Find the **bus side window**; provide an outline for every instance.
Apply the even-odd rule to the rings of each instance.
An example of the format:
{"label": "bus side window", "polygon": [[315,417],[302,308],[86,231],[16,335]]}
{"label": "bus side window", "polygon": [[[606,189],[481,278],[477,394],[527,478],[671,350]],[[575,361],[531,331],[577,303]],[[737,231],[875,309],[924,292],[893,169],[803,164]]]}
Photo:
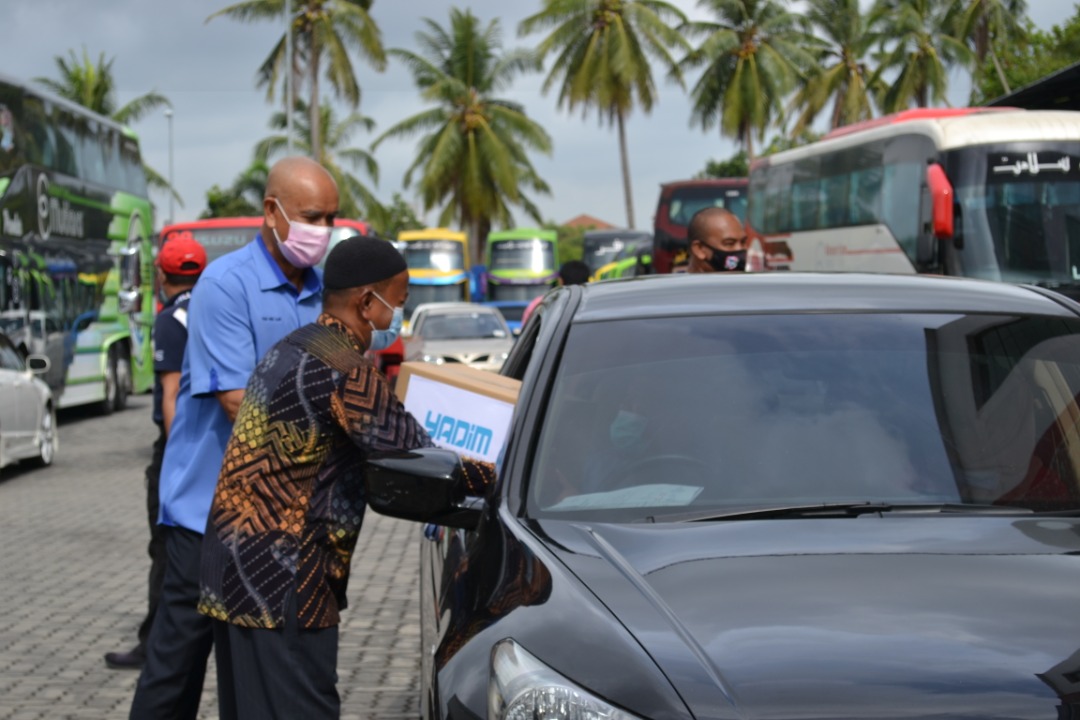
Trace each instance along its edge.
{"label": "bus side window", "polygon": [[58,172],[77,177],[79,176],[79,169],[77,157],[78,137],[75,118],[65,110],[57,108],[55,117],[55,123],[58,128],[56,160],[54,167]]}
{"label": "bus side window", "polygon": [[127,184],[125,175],[119,152],[118,134],[113,128],[103,127],[99,136],[102,153],[106,182],[109,186],[117,188],[126,188]]}
{"label": "bus side window", "polygon": [[79,157],[79,166],[83,173],[83,178],[95,184],[108,185],[108,179],[106,175],[103,149],[100,142],[100,130],[96,120],[83,124],[77,136],[79,142],[77,146]]}
{"label": "bus side window", "polygon": [[145,196],[147,192],[147,184],[140,156],[137,142],[133,139],[121,136],[120,141],[120,160],[125,180],[121,187],[125,188],[127,192],[140,196]]}
{"label": "bus side window", "polygon": [[920,187],[925,169],[923,165],[918,163],[898,163],[885,166],[881,193],[882,201],[882,218],[907,256],[914,262],[916,258],[916,246],[919,228],[919,194],[911,192],[909,188]]}
{"label": "bus side window", "polygon": [[848,187],[850,178],[848,174],[841,174],[824,178],[822,184],[820,208],[821,223],[818,227],[843,227],[849,225],[849,213],[847,207]]}
{"label": "bus side window", "polygon": [[881,199],[882,171],[881,167],[873,167],[856,171],[852,175],[849,187],[849,220],[851,225],[860,225],[878,223],[881,213]]}

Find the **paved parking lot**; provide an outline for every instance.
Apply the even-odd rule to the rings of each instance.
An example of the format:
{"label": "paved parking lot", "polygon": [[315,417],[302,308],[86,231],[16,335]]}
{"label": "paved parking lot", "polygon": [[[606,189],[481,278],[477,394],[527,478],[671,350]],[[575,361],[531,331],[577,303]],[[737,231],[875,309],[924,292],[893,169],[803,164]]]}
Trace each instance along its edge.
{"label": "paved parking lot", "polygon": [[[81,412],[67,412],[60,420],[60,452],[54,466],[43,470],[3,469],[0,481],[0,720],[126,717],[137,673],[105,669],[103,654],[109,651],[129,649],[145,607],[147,561],[143,472],[156,431],[150,419],[149,396],[133,398],[129,410],[104,418]],[[419,627],[416,583],[420,534],[417,526],[368,513],[354,561],[348,608],[343,615],[338,671],[344,718],[417,718]],[[213,666],[203,696],[201,718],[217,718]]]}

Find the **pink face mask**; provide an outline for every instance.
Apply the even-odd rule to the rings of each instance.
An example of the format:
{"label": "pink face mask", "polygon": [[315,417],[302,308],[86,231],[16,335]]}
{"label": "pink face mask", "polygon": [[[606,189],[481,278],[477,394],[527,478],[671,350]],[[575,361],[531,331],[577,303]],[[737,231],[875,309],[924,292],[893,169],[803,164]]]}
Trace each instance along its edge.
{"label": "pink face mask", "polygon": [[282,241],[275,227],[273,229],[274,235],[283,256],[293,266],[299,268],[306,268],[315,266],[321,261],[328,249],[332,228],[290,221],[279,201],[275,198],[274,200],[283,217],[288,221],[290,226],[287,238]]}

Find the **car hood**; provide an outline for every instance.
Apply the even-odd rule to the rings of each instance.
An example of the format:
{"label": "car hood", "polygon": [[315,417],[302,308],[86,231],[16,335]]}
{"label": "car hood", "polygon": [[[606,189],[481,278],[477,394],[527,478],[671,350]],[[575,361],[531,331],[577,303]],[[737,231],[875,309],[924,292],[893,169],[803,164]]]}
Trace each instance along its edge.
{"label": "car hood", "polygon": [[541,525],[551,548],[641,642],[698,718],[877,718],[906,717],[1054,718],[1058,707],[1080,699],[1080,522],[1069,518],[933,517],[886,517],[842,519],[739,521],[707,524],[595,525],[545,521]]}

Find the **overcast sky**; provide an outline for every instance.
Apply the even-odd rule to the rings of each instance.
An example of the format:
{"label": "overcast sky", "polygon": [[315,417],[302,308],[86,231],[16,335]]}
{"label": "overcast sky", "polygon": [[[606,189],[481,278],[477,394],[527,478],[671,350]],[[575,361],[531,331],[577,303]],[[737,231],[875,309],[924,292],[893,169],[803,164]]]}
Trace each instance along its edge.
{"label": "overcast sky", "polygon": [[[2,0],[5,34],[3,73],[21,80],[57,75],[53,58],[85,47],[95,59],[101,51],[116,59],[113,66],[121,102],[153,89],[173,101],[174,182],[185,203],[175,208],[176,220],[193,219],[205,208],[205,191],[213,184],[227,185],[250,163],[254,142],[270,133],[266,123],[273,109],[266,101],[264,91],[254,89],[255,72],[282,32],[274,23],[247,25],[221,18],[205,24],[206,18],[231,0]],[[554,96],[541,95],[542,75],[522,77],[505,95],[523,104],[530,116],[543,125],[555,141],[552,157],[537,156],[533,163],[552,188],[552,196],[537,198],[545,218],[561,222],[585,212],[617,225],[625,224],[616,135],[591,116],[586,120],[556,109]],[[661,82],[661,99],[651,116],[634,115],[628,124],[636,226],[650,228],[660,183],[692,176],[703,168],[707,159],[727,157],[736,149],[731,141],[689,126],[689,101],[684,91]],[[506,47],[526,44],[516,35],[517,22],[540,7],[539,0],[477,0],[455,3],[444,0],[377,0],[372,11],[383,32],[384,46],[412,48],[423,16],[445,25],[451,6],[467,7],[484,20],[501,17]],[[424,107],[406,70],[396,61],[381,75],[356,62],[363,94],[361,111],[375,119],[378,127],[372,136],[356,135],[354,143],[366,147],[378,133]],[[388,141],[381,145],[376,156],[382,173],[375,193],[385,201],[401,186],[402,176],[416,149],[413,141]],[[160,113],[136,123],[145,160],[165,176],[168,172],[168,121]],[[1037,25],[1045,29],[1070,17],[1076,0],[1029,0],[1029,13]],[[158,226],[168,218],[168,200],[156,196]],[[701,17],[694,0],[674,0],[692,17]],[[967,80],[955,82],[954,101],[966,101]]]}

